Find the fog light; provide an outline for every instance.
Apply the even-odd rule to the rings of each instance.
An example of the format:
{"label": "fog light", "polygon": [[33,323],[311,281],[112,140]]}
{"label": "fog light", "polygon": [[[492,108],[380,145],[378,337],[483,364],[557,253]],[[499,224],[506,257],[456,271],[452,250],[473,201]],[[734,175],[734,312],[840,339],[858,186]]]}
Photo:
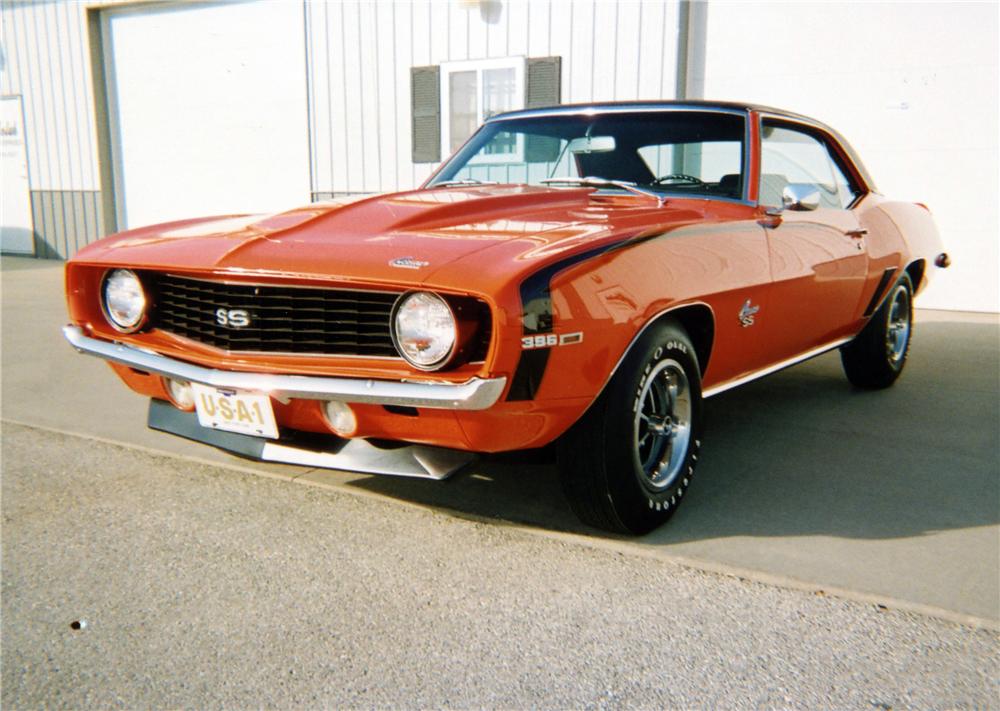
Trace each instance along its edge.
{"label": "fog light", "polygon": [[340,436],[344,437],[348,437],[354,434],[357,429],[357,420],[353,411],[349,405],[340,401],[332,400],[324,403],[323,409],[326,420],[333,431]]}
{"label": "fog light", "polygon": [[189,382],[176,380],[167,378],[166,382],[168,394],[175,405],[181,409],[186,410],[192,410],[194,407],[194,396],[193,389]]}

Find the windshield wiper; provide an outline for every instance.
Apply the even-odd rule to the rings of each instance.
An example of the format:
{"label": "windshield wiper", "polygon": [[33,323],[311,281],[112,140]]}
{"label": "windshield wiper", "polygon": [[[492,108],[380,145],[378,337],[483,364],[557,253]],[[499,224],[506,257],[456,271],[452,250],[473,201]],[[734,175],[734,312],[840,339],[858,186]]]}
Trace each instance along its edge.
{"label": "windshield wiper", "polygon": [[665,197],[656,193],[639,188],[635,183],[617,180],[613,180],[597,177],[574,177],[566,176],[553,178],[543,179],[542,184],[561,184],[600,188],[614,187],[657,200],[658,206],[663,207],[667,201]]}
{"label": "windshield wiper", "polygon": [[433,184],[428,188],[430,189],[442,187],[465,186],[482,185],[498,185],[498,181],[482,181],[468,178],[466,179],[448,180]]}

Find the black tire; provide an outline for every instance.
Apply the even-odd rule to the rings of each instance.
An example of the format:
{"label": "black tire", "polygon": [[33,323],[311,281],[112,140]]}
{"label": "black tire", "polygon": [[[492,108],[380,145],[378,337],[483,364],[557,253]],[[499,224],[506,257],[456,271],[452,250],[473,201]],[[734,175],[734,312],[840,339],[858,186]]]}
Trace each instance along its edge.
{"label": "black tire", "polygon": [[841,359],[846,376],[853,385],[866,389],[881,389],[891,386],[901,374],[906,362],[912,337],[912,323],[913,301],[912,284],[909,276],[904,273],[894,285],[878,310],[874,313],[869,322],[853,341],[841,348]]}
{"label": "black tire", "polygon": [[665,523],[678,507],[691,481],[697,463],[702,427],[702,398],[700,373],[695,351],[684,329],[670,320],[652,325],[635,343],[605,389],[580,420],[560,439],[557,453],[562,486],[573,510],[584,523],[613,533],[644,534]]}

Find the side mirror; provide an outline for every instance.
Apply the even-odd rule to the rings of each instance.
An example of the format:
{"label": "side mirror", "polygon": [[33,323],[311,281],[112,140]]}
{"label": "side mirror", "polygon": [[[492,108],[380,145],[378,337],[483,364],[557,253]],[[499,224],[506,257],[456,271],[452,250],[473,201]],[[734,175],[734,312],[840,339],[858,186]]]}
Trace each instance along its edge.
{"label": "side mirror", "polygon": [[811,211],[817,209],[820,203],[820,194],[818,189],[815,185],[806,183],[790,183],[783,188],[782,195],[782,205],[783,209],[794,211]]}

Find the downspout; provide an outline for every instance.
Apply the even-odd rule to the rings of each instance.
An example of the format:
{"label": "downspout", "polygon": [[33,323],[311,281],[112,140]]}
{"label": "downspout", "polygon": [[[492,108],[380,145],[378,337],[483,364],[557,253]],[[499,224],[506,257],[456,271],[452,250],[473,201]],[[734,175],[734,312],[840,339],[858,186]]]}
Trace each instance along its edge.
{"label": "downspout", "polygon": [[704,99],[708,6],[708,0],[680,0],[678,15],[678,46],[675,96],[676,100],[697,99]]}
{"label": "downspout", "polygon": [[[678,12],[678,32],[675,98],[679,101],[704,98],[707,30],[708,0],[680,0]],[[686,152],[676,152],[673,162],[673,173],[700,173],[700,155],[685,155]]]}

